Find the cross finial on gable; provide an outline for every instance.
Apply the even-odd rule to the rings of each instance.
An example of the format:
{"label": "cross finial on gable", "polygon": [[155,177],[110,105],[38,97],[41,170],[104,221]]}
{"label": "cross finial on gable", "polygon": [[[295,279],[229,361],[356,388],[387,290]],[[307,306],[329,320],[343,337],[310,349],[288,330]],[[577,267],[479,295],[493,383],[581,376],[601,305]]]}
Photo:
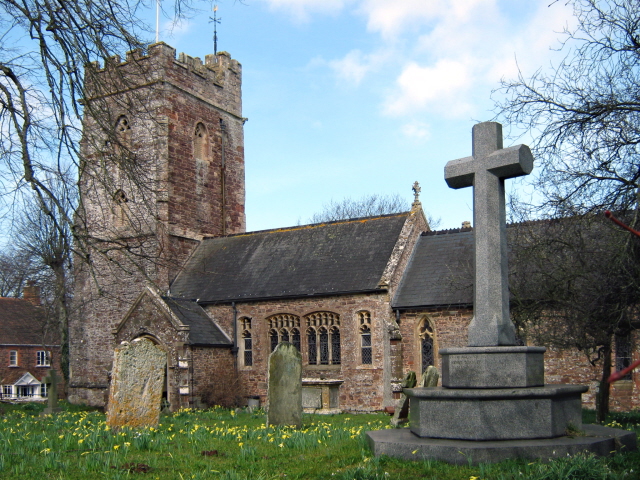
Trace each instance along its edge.
{"label": "cross finial on gable", "polygon": [[419,194],[420,196],[421,188],[418,182],[419,181],[415,181],[412,187],[412,189],[414,193],[414,200],[412,204],[412,209],[420,205]]}

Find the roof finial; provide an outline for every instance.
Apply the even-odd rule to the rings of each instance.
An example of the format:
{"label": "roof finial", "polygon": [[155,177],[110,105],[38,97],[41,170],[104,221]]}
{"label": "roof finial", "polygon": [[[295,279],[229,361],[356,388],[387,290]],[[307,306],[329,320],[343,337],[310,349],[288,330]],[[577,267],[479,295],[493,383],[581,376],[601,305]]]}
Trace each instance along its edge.
{"label": "roof finial", "polygon": [[214,43],[214,55],[218,54],[217,53],[217,24],[220,24],[221,20],[221,18],[217,18],[217,14],[218,6],[217,4],[214,4],[213,9],[214,14],[213,18],[209,16],[209,23],[213,23],[214,25],[214,33],[213,37]]}
{"label": "roof finial", "polygon": [[414,193],[414,201],[411,207],[415,207],[421,204],[419,199],[420,191],[421,193],[421,188],[418,182],[419,181],[415,181],[412,187],[412,189]]}

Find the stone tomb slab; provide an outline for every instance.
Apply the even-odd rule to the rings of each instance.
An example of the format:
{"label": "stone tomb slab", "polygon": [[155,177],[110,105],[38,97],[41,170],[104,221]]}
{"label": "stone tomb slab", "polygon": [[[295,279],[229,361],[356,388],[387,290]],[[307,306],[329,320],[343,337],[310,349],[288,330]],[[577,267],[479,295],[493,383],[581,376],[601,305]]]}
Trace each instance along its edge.
{"label": "stone tomb slab", "polygon": [[506,346],[502,347],[473,347],[441,349],[439,353],[442,357],[442,386],[449,388],[510,388],[539,387],[544,386],[544,357],[545,347]]}
{"label": "stone tomb slab", "polygon": [[548,439],[535,439],[500,441],[477,441],[424,438],[418,437],[408,429],[396,429],[372,431],[366,433],[368,443],[375,456],[386,455],[407,460],[435,460],[462,465],[485,463],[494,463],[515,458],[548,461],[584,452],[590,452],[599,456],[608,456],[617,451],[634,451],[636,447],[636,437],[634,432],[595,425],[584,425],[582,429],[585,435],[572,437],[566,436]]}
{"label": "stone tomb slab", "polygon": [[523,389],[447,389],[442,387],[405,389],[405,393],[410,397],[410,417],[411,431],[421,437],[484,441],[489,440],[505,440],[550,438],[564,435],[569,425],[578,429],[581,424],[581,395],[589,387],[565,385],[552,386],[534,387]]}

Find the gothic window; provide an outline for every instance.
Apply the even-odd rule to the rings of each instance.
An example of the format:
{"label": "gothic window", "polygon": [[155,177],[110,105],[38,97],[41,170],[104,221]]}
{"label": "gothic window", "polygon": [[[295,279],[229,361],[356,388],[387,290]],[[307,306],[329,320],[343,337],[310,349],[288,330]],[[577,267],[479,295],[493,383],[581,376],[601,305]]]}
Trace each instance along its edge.
{"label": "gothic window", "polygon": [[340,337],[340,322],[339,315],[331,312],[315,312],[305,316],[307,328],[307,336],[308,358],[309,365],[339,365],[341,362]]}
{"label": "gothic window", "polygon": [[206,127],[201,123],[197,123],[194,133],[194,158],[197,160],[205,160],[206,150],[205,152],[206,144]]}
{"label": "gothic window", "polygon": [[425,317],[419,324],[418,329],[419,344],[421,364],[421,372],[424,372],[429,366],[433,366],[435,363],[434,329],[429,317]]}
{"label": "gothic window", "polygon": [[239,319],[241,331],[241,336],[240,347],[241,355],[240,357],[244,366],[253,366],[253,350],[252,348],[253,344],[252,339],[251,322],[251,318],[247,317],[243,317]]}
{"label": "gothic window", "polygon": [[115,127],[116,153],[120,154],[130,148],[131,136],[131,128],[130,123],[128,119],[124,114],[117,119]]}
{"label": "gothic window", "polygon": [[361,364],[368,365],[372,364],[372,354],[371,333],[370,329],[367,325],[363,325],[360,329],[361,345]]}
{"label": "gothic window", "polygon": [[276,347],[280,342],[291,342],[300,352],[300,318],[297,316],[289,314],[278,314],[267,318],[269,328],[270,346],[272,352]]}
{"label": "gothic window", "polygon": [[293,328],[291,332],[291,342],[298,351],[300,351],[301,344],[300,343],[300,332],[297,328]]}
{"label": "gothic window", "polygon": [[341,354],[340,337],[340,333],[339,328],[335,327],[331,327],[331,364],[341,364]]}
{"label": "gothic window", "polygon": [[357,313],[360,327],[359,328],[360,335],[361,363],[364,365],[370,365],[373,363],[371,331],[371,316],[369,311],[361,311]]}
{"label": "gothic window", "polygon": [[[630,366],[632,362],[632,348],[631,337],[628,333],[627,335],[615,337],[615,368],[617,372]],[[632,380],[632,375],[630,371],[628,374],[623,377],[623,380]]]}
{"label": "gothic window", "polygon": [[114,211],[115,219],[115,227],[122,227],[128,224],[129,218],[129,212],[127,202],[128,204],[129,200],[126,194],[122,189],[118,189],[114,194],[113,198],[115,205]]}

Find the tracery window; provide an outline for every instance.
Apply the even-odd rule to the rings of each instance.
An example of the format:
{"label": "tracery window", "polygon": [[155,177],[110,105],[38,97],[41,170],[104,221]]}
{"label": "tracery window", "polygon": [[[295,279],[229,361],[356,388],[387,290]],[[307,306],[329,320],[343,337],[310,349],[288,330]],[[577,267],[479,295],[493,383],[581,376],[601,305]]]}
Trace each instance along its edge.
{"label": "tracery window", "polygon": [[308,361],[309,365],[339,365],[341,361],[340,336],[340,322],[339,315],[331,312],[315,312],[305,316],[307,328],[307,347]]}
{"label": "tracery window", "polygon": [[373,363],[372,341],[371,334],[371,313],[365,310],[357,312],[359,322],[361,363],[365,365],[369,365]]}
{"label": "tracery window", "polygon": [[247,317],[242,317],[239,321],[241,329],[241,340],[240,347],[242,355],[241,356],[244,366],[253,366],[253,353],[252,348],[253,344],[252,339],[251,322],[251,318]]}
{"label": "tracery window", "polygon": [[206,127],[201,123],[197,123],[194,133],[194,158],[198,160],[205,160],[206,150]]}
{"label": "tracery window", "polygon": [[267,318],[269,329],[270,350],[272,353],[280,342],[288,342],[292,344],[300,351],[300,319],[298,316],[289,314],[278,314]]}
{"label": "tracery window", "polygon": [[113,198],[115,205],[114,213],[115,215],[115,223],[116,227],[121,227],[126,226],[129,222],[129,212],[127,202],[128,204],[129,200],[126,194],[122,189],[119,189],[114,193]]}
{"label": "tracery window", "polygon": [[[632,347],[631,336],[628,334],[623,336],[615,335],[615,364],[616,372],[630,366],[632,362]],[[625,380],[632,380],[632,373],[630,372],[621,379]]]}
{"label": "tracery window", "polygon": [[434,328],[429,317],[425,317],[419,324],[418,329],[419,344],[420,348],[421,368],[421,372],[424,372],[429,366],[433,366],[435,363],[435,355],[434,336],[435,338]]}
{"label": "tracery window", "polygon": [[124,114],[116,120],[115,129],[116,149],[116,153],[120,154],[126,151],[130,148],[131,140],[131,128],[130,123],[128,119]]}

